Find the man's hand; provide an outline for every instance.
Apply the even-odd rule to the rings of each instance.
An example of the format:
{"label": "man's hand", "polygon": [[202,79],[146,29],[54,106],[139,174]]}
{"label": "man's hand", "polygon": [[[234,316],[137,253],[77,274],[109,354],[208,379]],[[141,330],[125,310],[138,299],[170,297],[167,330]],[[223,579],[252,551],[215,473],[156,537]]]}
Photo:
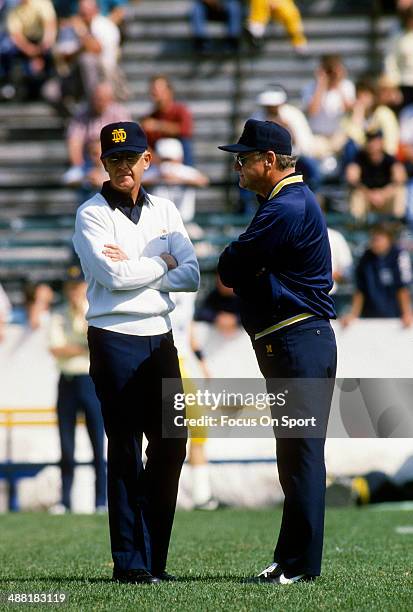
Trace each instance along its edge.
{"label": "man's hand", "polygon": [[172,270],[178,267],[178,263],[174,256],[166,252],[165,252],[160,255],[160,256],[168,266],[168,271]]}
{"label": "man's hand", "polygon": [[114,262],[128,260],[129,258],[123,251],[119,246],[112,244],[105,244],[102,253]]}

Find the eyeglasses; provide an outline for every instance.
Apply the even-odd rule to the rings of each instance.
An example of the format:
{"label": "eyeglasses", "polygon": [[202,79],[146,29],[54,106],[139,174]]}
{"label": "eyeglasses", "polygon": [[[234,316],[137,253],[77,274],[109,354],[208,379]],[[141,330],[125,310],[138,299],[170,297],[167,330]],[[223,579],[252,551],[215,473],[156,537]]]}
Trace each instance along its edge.
{"label": "eyeglasses", "polygon": [[259,152],[253,152],[242,155],[240,154],[238,154],[234,155],[234,161],[237,166],[242,167],[247,160],[253,155],[255,155]]}
{"label": "eyeglasses", "polygon": [[134,166],[138,161],[142,155],[142,153],[128,153],[126,154],[111,155],[107,157],[107,162],[111,165],[118,165],[123,162],[126,162],[128,166]]}

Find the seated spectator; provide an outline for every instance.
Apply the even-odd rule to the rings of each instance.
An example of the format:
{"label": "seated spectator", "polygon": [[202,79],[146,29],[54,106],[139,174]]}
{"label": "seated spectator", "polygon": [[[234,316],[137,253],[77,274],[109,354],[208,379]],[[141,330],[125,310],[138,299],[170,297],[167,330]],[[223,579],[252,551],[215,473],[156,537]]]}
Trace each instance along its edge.
{"label": "seated spectator", "polygon": [[63,177],[63,182],[68,185],[79,186],[89,169],[90,159],[88,153],[88,148],[91,143],[99,140],[101,130],[104,125],[117,121],[130,121],[130,113],[123,105],[115,101],[113,86],[107,81],[98,84],[93,93],[90,100],[85,109],[80,111],[69,123],[66,139],[70,167]]}
{"label": "seated spectator", "polygon": [[378,88],[376,83],[367,79],[357,81],[356,88],[356,97],[352,111],[351,111],[343,122],[343,127],[349,140],[346,145],[344,153],[344,167],[353,160],[356,154],[365,144],[366,140],[365,134],[368,132],[381,131],[383,135],[383,144],[385,153],[395,156],[398,150],[400,133],[398,121],[396,115],[388,106],[379,103],[378,94]]}
{"label": "seated spectator", "polygon": [[405,106],[413,103],[413,8],[412,6],[401,12],[400,16],[401,24],[401,30],[394,35],[389,42],[388,51],[385,57],[384,64],[384,68],[385,74],[391,78],[400,87],[403,97],[402,105]]}
{"label": "seated spectator", "polygon": [[11,305],[7,295],[0,283],[0,342],[4,341],[5,334],[5,330],[7,322],[8,322],[11,310]]}
{"label": "seated spectator", "polygon": [[211,291],[197,310],[194,319],[196,321],[203,321],[214,324],[218,331],[223,335],[227,337],[231,337],[238,331],[240,324],[240,310],[239,299],[234,293],[232,289],[225,287],[218,275],[216,278],[216,288]]}
{"label": "seated spectator", "polygon": [[211,42],[207,33],[207,21],[225,21],[227,25],[227,31],[226,46],[228,51],[234,52],[238,52],[242,27],[242,10],[240,0],[194,0],[194,3],[191,17],[194,40],[194,48],[196,52],[205,53],[211,51]]}
{"label": "seated spectator", "polygon": [[153,148],[158,140],[162,138],[177,138],[181,141],[184,148],[184,164],[193,166],[192,143],[192,137],[193,125],[192,114],[186,105],[175,101],[175,94],[171,83],[168,78],[162,75],[156,75],[151,79],[150,86],[150,95],[154,104],[153,109],[150,114],[143,118],[140,122],[147,135],[149,146]]}
{"label": "seated spectator", "polygon": [[377,102],[378,106],[384,106],[389,108],[398,116],[402,106],[403,98],[401,91],[396,82],[387,75],[384,74],[377,79]]}
{"label": "seated spectator", "polygon": [[320,65],[316,73],[316,78],[313,82],[306,86],[303,92],[303,106],[308,118],[310,126],[315,136],[314,149],[314,155],[321,159],[334,155],[340,152],[345,142],[345,136],[341,124],[345,114],[351,110],[355,99],[355,91],[353,83],[346,76],[346,69],[339,55],[326,55],[322,57]]}
{"label": "seated spectator", "polygon": [[[103,16],[107,17],[118,26],[121,27],[125,18],[126,12],[126,8],[128,4],[128,0],[97,0],[97,4],[100,12]],[[78,0],[54,0],[55,8],[59,19],[66,19],[75,15],[78,11]],[[140,0],[135,0],[135,4]]]}
{"label": "seated spectator", "polygon": [[293,155],[298,156],[297,171],[303,172],[306,181],[313,191],[317,191],[320,185],[321,180],[321,176],[317,161],[312,157],[314,148],[314,137],[307,120],[303,112],[295,106],[289,103],[286,91],[279,84],[270,86],[258,96],[257,103],[260,107],[260,110],[254,114],[253,118],[265,121],[273,121],[284,126],[291,133],[293,145]]}
{"label": "seated spectator", "polygon": [[61,94],[63,98],[70,97],[77,99],[88,98],[102,80],[110,81],[116,90],[118,98],[126,97],[127,93],[125,89],[118,63],[120,55],[120,31],[113,21],[99,13],[96,0],[79,0],[79,6],[78,13],[72,17],[61,28],[55,49],[58,71],[62,81],[61,88]]}
{"label": "seated spectator", "polygon": [[260,48],[262,43],[267,25],[271,19],[282,24],[286,30],[295,51],[301,55],[308,53],[308,45],[304,30],[300,12],[293,0],[249,0],[249,14],[246,27],[246,31],[251,45],[256,48]]}
{"label": "seated spectator", "polygon": [[30,99],[35,99],[39,96],[42,85],[52,72],[53,64],[51,51],[56,39],[57,29],[57,20],[53,5],[50,0],[19,0],[15,6],[9,6],[6,16],[6,33],[2,36],[0,52],[0,78],[3,87],[8,86],[10,98],[15,91],[15,85],[11,83],[13,67],[17,60],[23,62],[25,79],[25,98]]}
{"label": "seated spectator", "polygon": [[196,192],[195,187],[204,187],[208,185],[209,181],[208,177],[193,167],[185,165],[183,162],[184,153],[182,144],[179,140],[170,138],[158,140],[155,146],[156,155],[159,159],[159,163],[151,166],[145,173],[143,179],[143,185],[153,185],[150,191],[153,195],[169,199],[175,203],[185,224],[189,222],[193,219],[195,212]]}
{"label": "seated spectator", "polygon": [[392,229],[383,223],[372,228],[369,247],[362,256],[356,269],[356,291],[353,298],[350,312],[342,318],[341,323],[345,327],[359,317],[368,318],[400,318],[404,327],[410,327],[413,321],[409,284],[412,280],[411,262],[409,253],[396,245]]}
{"label": "seated spectator", "polygon": [[353,189],[350,200],[350,210],[356,219],[365,219],[370,211],[388,214],[400,218],[405,214],[406,204],[406,172],[404,166],[392,156],[385,153],[384,148],[383,135],[381,131],[366,133],[366,145],[356,156],[354,162],[349,164],[346,169],[346,178],[349,184]]}

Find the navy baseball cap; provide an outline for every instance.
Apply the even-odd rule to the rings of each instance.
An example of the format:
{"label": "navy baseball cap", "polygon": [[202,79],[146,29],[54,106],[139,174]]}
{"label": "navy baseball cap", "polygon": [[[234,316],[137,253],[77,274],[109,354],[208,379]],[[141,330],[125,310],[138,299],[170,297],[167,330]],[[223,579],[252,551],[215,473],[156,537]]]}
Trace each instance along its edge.
{"label": "navy baseball cap", "polygon": [[218,148],[224,151],[235,153],[258,151],[273,151],[278,154],[287,155],[292,155],[292,143],[291,136],[288,130],[275,122],[250,119],[245,124],[244,129],[238,143],[231,145],[219,146]]}
{"label": "navy baseball cap", "polygon": [[130,151],[138,153],[143,153],[148,147],[147,137],[140,125],[134,122],[118,122],[105,125],[102,129],[100,134],[101,148],[101,160],[112,154],[120,152]]}

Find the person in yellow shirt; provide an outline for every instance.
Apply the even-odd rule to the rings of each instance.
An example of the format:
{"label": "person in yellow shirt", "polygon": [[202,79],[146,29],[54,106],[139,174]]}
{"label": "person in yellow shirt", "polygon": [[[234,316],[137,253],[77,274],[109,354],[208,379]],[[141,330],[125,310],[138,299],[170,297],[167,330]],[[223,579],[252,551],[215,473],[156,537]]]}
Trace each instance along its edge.
{"label": "person in yellow shirt", "polygon": [[58,386],[57,413],[62,456],[61,460],[62,494],[61,501],[49,510],[52,514],[62,514],[71,510],[71,493],[74,476],[75,458],[75,434],[76,420],[78,412],[84,412],[87,429],[93,450],[93,462],[96,476],[95,485],[95,507],[97,512],[106,511],[106,470],[104,456],[104,430],[100,404],[95,391],[93,382],[89,374],[89,354],[87,342],[87,325],[85,317],[88,305],[86,297],[87,285],[78,266],[72,266],[69,270],[64,287],[67,303],[58,311],[53,314],[51,319],[49,349],[56,359],[60,374]]}
{"label": "person in yellow shirt", "polygon": [[[39,94],[41,85],[50,74],[52,67],[52,60],[51,49],[55,42],[57,33],[57,18],[52,2],[48,0],[20,0],[18,4],[9,10],[6,19],[7,35],[2,47],[0,66],[0,78],[7,83],[10,79],[13,66],[16,60],[23,60],[27,81],[27,97],[34,98]],[[9,87],[13,87],[9,82]]]}

